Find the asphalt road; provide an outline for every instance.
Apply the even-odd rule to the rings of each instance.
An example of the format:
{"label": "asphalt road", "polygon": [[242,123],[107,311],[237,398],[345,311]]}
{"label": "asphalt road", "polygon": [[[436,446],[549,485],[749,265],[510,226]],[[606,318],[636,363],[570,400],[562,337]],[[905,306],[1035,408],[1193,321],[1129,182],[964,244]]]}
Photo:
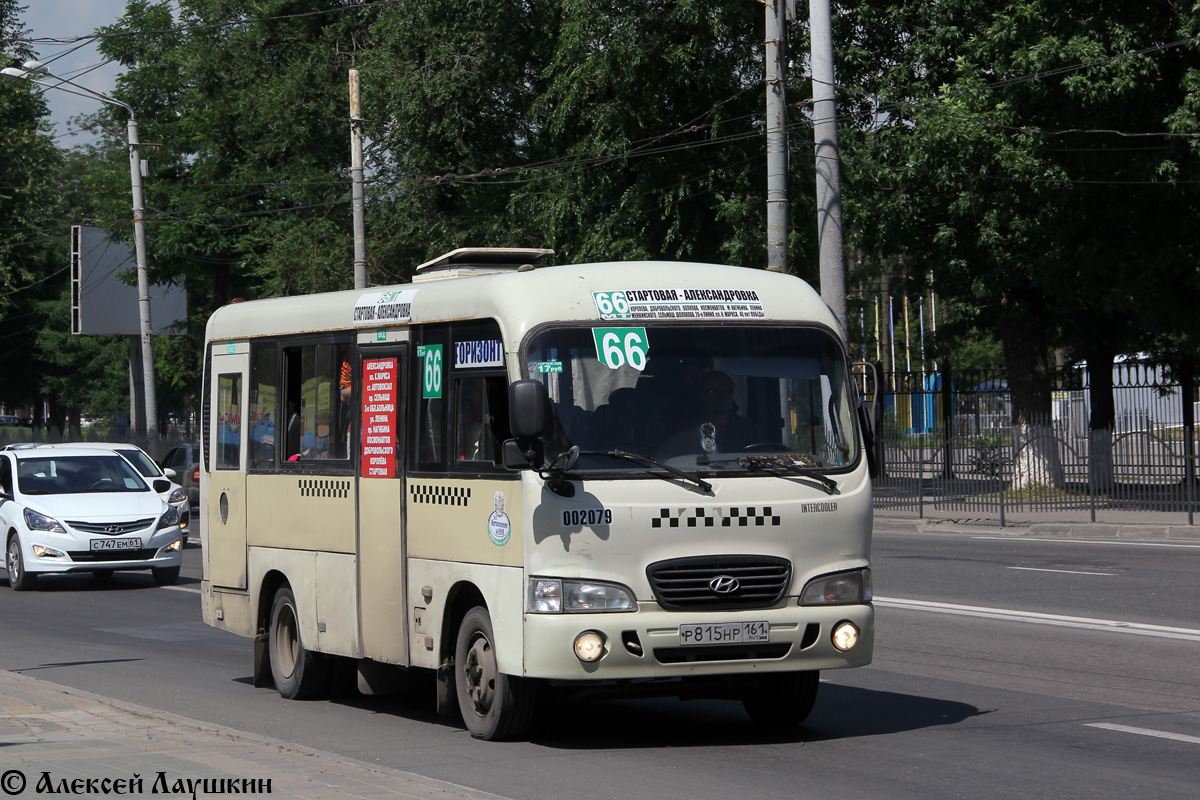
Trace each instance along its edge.
{"label": "asphalt road", "polygon": [[408,695],[372,699],[351,694],[325,701],[291,702],[250,685],[250,642],[206,627],[199,616],[199,548],[186,551],[184,577],[173,589],[157,588],[148,575],[119,574],[106,585],[85,576],[43,579],[37,592],[17,594],[0,585],[0,668],[135,703],[433,777],[517,800],[627,798],[714,800],[746,795],[815,798],[1194,798],[1200,778],[1200,614],[1195,603],[1200,567],[1200,547],[1146,543],[1115,544],[890,532],[878,525],[873,558],[879,622],[875,664],[862,670],[826,673],[816,709],[807,724],[784,736],[763,735],[735,702],[658,700],[597,702],[542,709],[530,742],[485,743],[472,740],[458,723],[434,715],[431,684],[417,679]]}

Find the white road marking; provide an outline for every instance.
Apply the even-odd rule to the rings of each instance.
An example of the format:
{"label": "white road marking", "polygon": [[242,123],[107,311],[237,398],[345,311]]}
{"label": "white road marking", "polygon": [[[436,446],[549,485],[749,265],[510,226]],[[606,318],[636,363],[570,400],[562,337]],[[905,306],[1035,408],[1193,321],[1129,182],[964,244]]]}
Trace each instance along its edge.
{"label": "white road marking", "polygon": [[1087,539],[1073,539],[1049,537],[1000,536],[973,536],[972,539],[981,540],[1016,542],[1029,542],[1118,546],[1139,547],[1149,547],[1191,549],[1200,549],[1200,544],[1132,541],[1118,541]]}
{"label": "white road marking", "polygon": [[1200,737],[1186,735],[1122,725],[1109,723],[1085,723],[1084,726],[1120,732],[1166,739],[1200,745]]}
{"label": "white road marking", "polygon": [[1161,638],[1200,642],[1200,629],[1181,628],[1123,621],[1079,617],[1024,611],[895,598],[874,597],[874,603],[880,607],[977,617],[1010,622],[1019,622],[1108,632],[1123,633]]}
{"label": "white road marking", "polygon": [[201,590],[197,588],[184,586],[164,586],[159,588],[177,591],[200,594]]}
{"label": "white road marking", "polygon": [[1021,567],[1011,566],[1006,568],[1013,570],[1046,572],[1098,576],[1113,576],[1117,573],[1103,572],[1094,572],[1075,570],[1059,569],[1039,568]]}

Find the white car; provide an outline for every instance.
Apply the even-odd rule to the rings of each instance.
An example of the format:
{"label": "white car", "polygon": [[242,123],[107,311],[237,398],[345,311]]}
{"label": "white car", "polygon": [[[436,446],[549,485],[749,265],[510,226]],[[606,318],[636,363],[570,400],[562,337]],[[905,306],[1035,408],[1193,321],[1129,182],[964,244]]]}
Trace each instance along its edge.
{"label": "white car", "polygon": [[179,577],[184,542],[177,509],[165,502],[125,458],[109,450],[66,446],[17,448],[0,449],[0,532],[4,537],[7,575],[11,589],[19,591],[31,588],[39,574],[90,572],[103,579],[118,570],[150,570],[159,585],[173,584]]}
{"label": "white car", "polygon": [[[180,516],[180,526],[184,532],[184,545],[187,543],[188,525],[191,517],[190,502],[181,485],[173,480],[176,476],[173,470],[164,472],[147,453],[135,445],[122,442],[83,442],[70,444],[38,445],[42,447],[72,447],[110,450],[117,453],[129,461],[166,502],[176,508]],[[155,485],[156,481],[169,481],[169,487],[161,490]]]}

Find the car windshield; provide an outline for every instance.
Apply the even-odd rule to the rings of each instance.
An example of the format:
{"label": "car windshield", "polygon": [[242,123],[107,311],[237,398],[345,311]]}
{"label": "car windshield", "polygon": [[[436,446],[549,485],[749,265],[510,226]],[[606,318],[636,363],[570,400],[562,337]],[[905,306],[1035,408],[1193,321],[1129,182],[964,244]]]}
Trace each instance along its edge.
{"label": "car windshield", "polygon": [[584,452],[575,471],[630,470],[630,460],[611,455],[614,450],[648,456],[672,467],[747,474],[775,474],[787,467],[835,471],[851,467],[859,457],[845,357],[839,341],[825,329],[804,326],[714,325],[703,328],[660,324],[626,328],[558,327],[537,332],[527,345],[528,376],[545,382],[557,416],[557,429],[546,449],[560,451],[575,444]]}
{"label": "car windshield", "polygon": [[160,477],[162,474],[157,465],[140,449],[121,448],[114,450],[129,460],[142,475],[146,477]]}
{"label": "car windshield", "polygon": [[108,455],[84,456],[56,456],[20,459],[17,465],[18,489],[28,495],[73,494],[151,491],[146,482],[121,456],[114,454]]}

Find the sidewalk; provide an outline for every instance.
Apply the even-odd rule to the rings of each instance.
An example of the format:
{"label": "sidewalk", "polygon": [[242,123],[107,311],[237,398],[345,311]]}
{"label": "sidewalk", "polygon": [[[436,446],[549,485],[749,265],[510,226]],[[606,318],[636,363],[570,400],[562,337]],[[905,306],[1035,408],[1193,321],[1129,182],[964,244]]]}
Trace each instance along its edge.
{"label": "sidewalk", "polygon": [[[1028,513],[1015,513],[1007,516],[1002,528],[998,516],[971,517],[970,512],[945,512],[927,509],[923,517],[886,510],[875,510],[874,519],[877,526],[916,532],[968,533],[980,535],[994,535],[1056,537],[1076,539],[1174,541],[1200,544],[1200,525],[1188,525],[1185,513],[1104,510],[1101,521],[1091,522],[1088,511],[1057,511],[1052,518],[1032,516]],[[1195,520],[1200,523],[1200,514]]]}
{"label": "sidewalk", "polygon": [[261,737],[98,696],[15,673],[0,672],[0,797],[24,798],[90,796],[205,797],[232,794],[311,800],[414,798],[420,800],[500,800],[496,795],[349,759],[275,739]]}

